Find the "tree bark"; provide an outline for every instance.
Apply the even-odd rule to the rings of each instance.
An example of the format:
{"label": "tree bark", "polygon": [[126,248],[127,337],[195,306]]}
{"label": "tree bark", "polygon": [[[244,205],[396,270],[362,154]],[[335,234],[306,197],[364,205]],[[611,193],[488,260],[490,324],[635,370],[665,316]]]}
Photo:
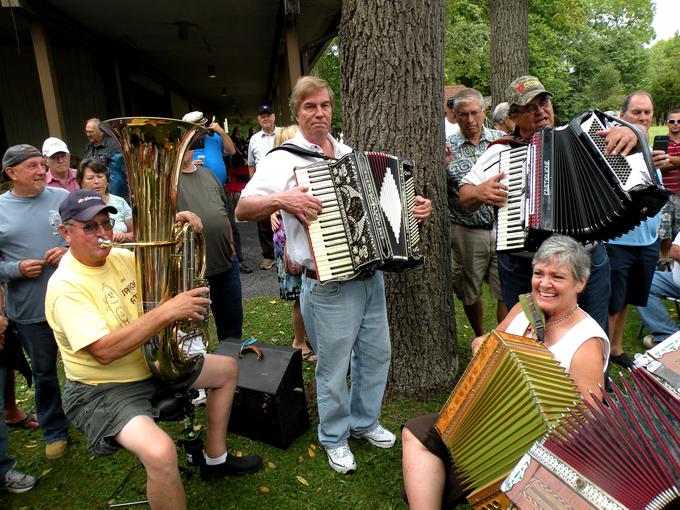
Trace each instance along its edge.
{"label": "tree bark", "polygon": [[413,159],[416,171],[416,191],[433,201],[433,215],[422,227],[422,247],[426,263],[417,269],[385,274],[388,312],[392,341],[392,363],[387,392],[392,396],[409,396],[423,398],[442,389],[450,390],[457,373],[456,332],[448,239],[448,212],[445,173],[442,107],[444,86],[443,63],[444,1],[400,0],[344,0],[339,40],[342,78],[343,113],[343,131],[347,142],[357,150],[375,150]]}
{"label": "tree bark", "polygon": [[490,37],[491,47],[491,79],[492,107],[507,100],[505,90],[512,80],[528,73],[528,0],[488,0],[491,33]]}

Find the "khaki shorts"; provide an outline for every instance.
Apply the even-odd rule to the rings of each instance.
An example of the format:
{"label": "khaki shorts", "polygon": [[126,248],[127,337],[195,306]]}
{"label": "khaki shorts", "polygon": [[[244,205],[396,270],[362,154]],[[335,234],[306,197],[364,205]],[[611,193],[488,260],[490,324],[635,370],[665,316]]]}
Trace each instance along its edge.
{"label": "khaki shorts", "polygon": [[479,228],[470,228],[460,225],[450,224],[450,233],[453,267],[453,279],[456,296],[461,299],[464,305],[472,305],[480,298],[482,291],[482,285],[485,280],[489,285],[491,298],[501,300],[501,292],[496,251],[496,233],[495,228],[490,230]]}

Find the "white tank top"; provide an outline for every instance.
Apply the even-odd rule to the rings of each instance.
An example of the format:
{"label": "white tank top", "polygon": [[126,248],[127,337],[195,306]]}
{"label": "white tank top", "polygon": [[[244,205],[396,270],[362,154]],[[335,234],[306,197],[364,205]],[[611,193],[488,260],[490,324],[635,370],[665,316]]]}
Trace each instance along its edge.
{"label": "white tank top", "polygon": [[[576,324],[556,343],[548,348],[563,368],[569,373],[570,364],[574,355],[584,342],[593,337],[599,338],[602,344],[603,350],[603,370],[606,369],[610,351],[610,344],[607,335],[599,325],[590,315],[586,314],[584,318]],[[511,322],[506,331],[508,333],[523,337],[529,324],[529,320],[523,313],[519,313]]]}

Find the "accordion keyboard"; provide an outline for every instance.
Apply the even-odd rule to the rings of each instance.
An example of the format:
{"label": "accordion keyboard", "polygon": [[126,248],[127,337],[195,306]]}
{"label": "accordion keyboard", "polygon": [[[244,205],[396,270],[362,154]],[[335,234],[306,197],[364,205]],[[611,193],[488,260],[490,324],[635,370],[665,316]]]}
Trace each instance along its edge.
{"label": "accordion keyboard", "polygon": [[329,166],[325,165],[318,165],[311,167],[303,167],[296,170],[298,185],[308,187],[308,193],[318,199],[322,205],[322,211],[315,221],[311,222],[308,231],[311,245],[313,249],[317,275],[320,281],[346,278],[351,276],[354,272],[350,252],[350,248],[343,225],[343,218],[340,212],[338,201],[332,181]]}
{"label": "accordion keyboard", "polygon": [[497,222],[497,250],[504,250],[523,248],[526,234],[525,227],[525,195],[526,181],[525,162],[527,155],[527,147],[514,148],[500,153],[499,164],[488,169],[485,173],[488,179],[500,171],[505,174],[500,182],[508,187],[508,199],[506,205],[498,209]]}

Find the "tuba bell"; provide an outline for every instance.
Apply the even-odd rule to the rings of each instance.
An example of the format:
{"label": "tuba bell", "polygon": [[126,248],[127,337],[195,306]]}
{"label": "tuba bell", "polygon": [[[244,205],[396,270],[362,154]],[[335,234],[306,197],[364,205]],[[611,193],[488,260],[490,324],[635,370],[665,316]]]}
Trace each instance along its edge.
{"label": "tuba bell", "polygon": [[[206,274],[205,243],[202,234],[194,232],[190,224],[179,225],[175,220],[177,187],[182,160],[189,146],[203,128],[199,125],[173,119],[159,118],[119,118],[103,121],[100,127],[119,141],[125,162],[132,199],[133,219],[136,242],[116,244],[106,239],[99,240],[102,245],[129,247],[135,250],[137,291],[137,304],[140,316],[177,294],[198,287],[207,286]],[[182,320],[167,326],[147,341],[143,347],[145,359],[152,374],[156,377],[171,384],[180,381],[194,371],[203,360],[209,337],[208,328],[209,306],[202,321]]]}

